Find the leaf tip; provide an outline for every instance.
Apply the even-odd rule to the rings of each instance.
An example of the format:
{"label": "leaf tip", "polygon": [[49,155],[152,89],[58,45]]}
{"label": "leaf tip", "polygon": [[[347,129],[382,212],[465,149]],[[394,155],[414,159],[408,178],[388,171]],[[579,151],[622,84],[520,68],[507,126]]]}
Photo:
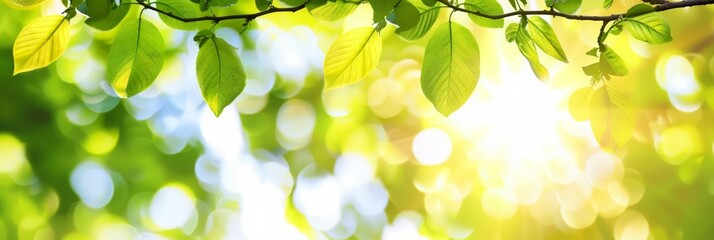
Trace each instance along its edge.
{"label": "leaf tip", "polygon": [[12,77],[13,76],[15,76],[19,74],[19,73],[26,72],[22,70],[16,67],[15,66],[13,73]]}
{"label": "leaf tip", "polygon": [[340,86],[336,86],[329,83],[329,81],[325,81],[324,88],[323,86],[323,91],[321,92],[326,93],[327,93],[339,87]]}
{"label": "leaf tip", "polygon": [[217,108],[211,107],[210,106],[211,110],[215,116],[216,118],[220,117],[221,114],[223,109],[221,108]]}
{"label": "leaf tip", "polygon": [[42,67],[19,67],[19,65],[15,65],[12,76],[15,76],[21,73],[29,72],[37,69],[44,68]]}
{"label": "leaf tip", "polygon": [[453,112],[454,111],[450,111],[440,110],[438,111],[446,118],[448,118]]}

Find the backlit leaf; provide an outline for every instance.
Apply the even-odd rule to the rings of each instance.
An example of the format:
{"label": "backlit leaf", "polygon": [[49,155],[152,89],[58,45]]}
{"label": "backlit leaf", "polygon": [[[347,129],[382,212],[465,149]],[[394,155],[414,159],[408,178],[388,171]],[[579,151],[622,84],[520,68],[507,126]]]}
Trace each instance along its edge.
{"label": "backlit leaf", "polygon": [[400,1],[396,7],[394,11],[396,19],[396,24],[402,29],[408,30],[414,27],[418,24],[419,20],[420,14],[417,8],[408,1]]}
{"label": "backlit leaf", "polygon": [[235,48],[222,39],[212,36],[200,47],[197,58],[196,65],[196,69],[198,81],[203,98],[214,114],[218,117],[226,106],[230,105],[234,101],[236,97],[240,95],[244,88],[246,83],[246,76],[244,68]]}
{"label": "backlit leaf", "polygon": [[512,23],[508,25],[505,31],[506,40],[509,42],[511,42],[515,41],[517,32],[519,31],[519,24],[515,23]]}
{"label": "backlit leaf", "polygon": [[48,66],[62,55],[68,46],[69,40],[69,23],[64,16],[55,15],[53,16],[48,16],[37,19],[31,22],[21,30],[13,45],[14,69],[13,75],[29,71]]}
{"label": "backlit leaf", "polygon": [[592,131],[601,147],[608,150],[614,150],[619,148],[626,144],[631,137],[634,126],[634,117],[632,111],[625,98],[613,90],[603,86],[594,92],[591,97],[589,115]]}
{"label": "backlit leaf", "polygon": [[207,8],[208,6],[213,7],[225,7],[233,5],[237,3],[237,0],[208,0],[207,4]]}
{"label": "backlit leaf", "polygon": [[626,18],[621,22],[628,30],[632,36],[639,40],[653,44],[665,43],[672,40],[669,23],[659,13],[650,13],[630,18]]}
{"label": "backlit leaf", "polygon": [[515,0],[508,0],[510,5],[511,5],[513,9],[518,10],[518,8],[517,8]]}
{"label": "backlit leaf", "polygon": [[102,19],[107,17],[111,10],[112,5],[112,1],[110,0],[87,0],[86,3],[87,9],[87,13],[88,17],[98,19]]}
{"label": "backlit leaf", "polygon": [[582,0],[546,0],[546,5],[554,7],[556,9],[561,12],[571,14],[575,13],[580,7],[582,2]]}
{"label": "backlit leaf", "polygon": [[349,3],[342,0],[333,1],[319,0],[310,0],[306,6],[311,15],[317,19],[328,21],[336,21],[341,19],[347,16],[356,10],[359,5],[353,3]]}
{"label": "backlit leaf", "polygon": [[118,25],[124,18],[127,14],[129,10],[131,5],[121,5],[112,10],[111,10],[107,17],[100,19],[96,19],[92,18],[85,20],[85,24],[90,26],[99,30],[107,31],[112,29]]}
{"label": "backlit leaf", "polygon": [[6,1],[5,1],[10,7],[22,10],[31,9],[38,6],[46,0],[8,0]]}
{"label": "backlit leaf", "polygon": [[609,34],[615,35],[619,35],[622,32],[623,28],[622,22],[618,22],[614,25],[613,25],[609,32]]}
{"label": "backlit leaf", "polygon": [[638,4],[633,6],[626,12],[625,17],[634,17],[645,14],[650,13],[655,11],[654,7],[650,5],[646,4]]}
{"label": "backlit leaf", "polygon": [[598,57],[598,48],[596,47],[594,48],[593,48],[586,52],[586,56],[587,55],[595,57]]}
{"label": "backlit leaf", "polygon": [[582,68],[583,71],[586,75],[591,77],[591,82],[593,85],[597,83],[602,80],[603,77],[606,77],[608,79],[610,78],[609,75],[604,75],[601,70],[599,61],[595,63],[591,64],[583,67]]}
{"label": "backlit leaf", "polygon": [[438,0],[420,0],[424,3],[423,4],[430,7],[435,5],[437,1]]}
{"label": "backlit leaf", "polygon": [[564,52],[557,37],[554,32],[551,26],[544,20],[538,16],[534,16],[529,18],[528,19],[527,29],[530,37],[533,41],[542,51],[551,56],[559,60],[568,63],[567,57]]}
{"label": "backlit leaf", "polygon": [[600,53],[600,65],[601,71],[605,74],[619,76],[624,76],[628,74],[627,68],[623,59],[609,47],[605,46],[605,51]]}
{"label": "backlit leaf", "polygon": [[255,2],[256,8],[260,11],[264,11],[270,8],[271,4],[272,4],[272,0],[255,0]]}
{"label": "backlit leaf", "polygon": [[325,91],[339,87],[355,83],[362,80],[378,63],[382,49],[382,41],[376,30],[370,27],[365,27],[352,30],[342,35],[335,41],[329,49],[326,55],[324,65]]}
{"label": "backlit leaf", "polygon": [[307,2],[309,0],[278,0],[281,2],[287,4],[285,5],[294,6],[298,6]]}
{"label": "backlit leaf", "polygon": [[150,22],[146,20],[140,19],[138,20],[132,20],[123,25],[109,51],[107,63],[107,78],[117,94],[119,96],[123,98],[130,97],[148,88],[155,80],[163,66],[164,42],[158,29]]}
{"label": "backlit leaf", "polygon": [[521,24],[515,33],[515,41],[517,45],[519,50],[526,59],[528,60],[531,67],[538,79],[545,81],[549,79],[549,72],[539,61],[535,46],[532,41],[530,37]]}
{"label": "backlit leaf", "polygon": [[[466,0],[464,6],[468,10],[486,14],[491,15],[498,15],[503,14],[503,10],[500,4],[495,0]],[[491,19],[475,15],[476,14],[468,14],[469,18],[474,22],[479,25],[483,27],[496,28],[502,28],[504,24],[504,19]]]}
{"label": "backlit leaf", "polygon": [[[158,0],[156,7],[164,11],[183,18],[191,18],[199,16],[199,10],[196,5],[187,0]],[[170,17],[164,14],[158,13],[160,19],[167,25],[173,28],[184,30],[193,30],[197,27],[196,22],[184,22]]]}
{"label": "backlit leaf", "polygon": [[588,120],[589,116],[590,101],[590,97],[592,88],[590,87],[585,87],[577,90],[572,93],[569,99],[569,103],[568,104],[570,113],[573,118],[578,121],[583,121]]}
{"label": "backlit leaf", "polygon": [[436,29],[428,43],[425,51],[424,60],[422,67],[421,84],[422,90],[427,98],[432,102],[437,110],[445,116],[449,115],[461,107],[471,95],[477,84],[480,74],[480,58],[478,45],[470,30],[456,23],[452,22],[448,22],[441,25]]}
{"label": "backlit leaf", "polygon": [[615,0],[604,0],[603,5],[602,4],[603,8],[607,9],[611,7],[614,1]]}
{"label": "backlit leaf", "polygon": [[394,8],[395,6],[399,1],[400,0],[368,0],[373,10],[373,20],[375,23],[379,22],[385,18]]}
{"label": "backlit leaf", "polygon": [[436,21],[440,13],[439,8],[431,8],[429,9],[423,10],[420,14],[419,20],[416,25],[410,29],[406,29],[398,28],[395,32],[396,34],[406,40],[416,40],[424,36],[431,28]]}

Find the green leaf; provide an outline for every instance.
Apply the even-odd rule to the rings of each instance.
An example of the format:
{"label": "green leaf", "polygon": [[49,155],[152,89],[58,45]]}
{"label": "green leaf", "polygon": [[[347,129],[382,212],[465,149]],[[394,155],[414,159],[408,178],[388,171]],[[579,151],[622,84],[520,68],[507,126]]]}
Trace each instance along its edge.
{"label": "green leaf", "polygon": [[594,48],[593,48],[586,52],[586,56],[587,55],[595,57],[598,57],[598,48],[596,47]]}
{"label": "green leaf", "polygon": [[[500,4],[495,0],[466,0],[464,6],[468,10],[486,14],[489,15],[498,15],[503,14],[503,10]],[[502,28],[504,24],[504,19],[491,19],[483,17],[473,14],[468,14],[469,18],[474,22],[479,25],[483,27],[494,28]]]}
{"label": "green leaf", "polygon": [[79,6],[84,5],[86,8],[86,4],[85,0],[71,0],[70,2],[72,7],[78,8]]}
{"label": "green leaf", "polygon": [[593,76],[593,77],[597,76],[601,74],[600,65],[599,63],[595,63],[582,67],[584,73],[588,76]]}
{"label": "green leaf", "polygon": [[518,10],[518,8],[517,8],[515,0],[508,0],[510,5],[511,5],[513,9]]}
{"label": "green leaf", "polygon": [[281,2],[287,5],[292,6],[299,6],[307,2],[309,0],[278,0]]}
{"label": "green leaf", "polygon": [[517,31],[515,31],[515,41],[517,45],[519,50],[522,54],[528,61],[535,75],[542,81],[549,80],[549,72],[539,61],[535,46],[532,41],[525,29],[523,29],[523,25],[519,25],[517,28]]}
{"label": "green leaf", "polygon": [[112,5],[112,1],[110,0],[88,0],[86,1],[87,11],[87,16],[91,18],[100,19],[106,18],[109,14],[111,10]]}
{"label": "green leaf", "polygon": [[99,30],[106,31],[110,30],[117,26],[124,18],[127,14],[129,10],[131,5],[121,5],[111,10],[108,16],[102,19],[94,19],[92,18],[85,20],[85,24],[90,26]]}
{"label": "green leaf", "polygon": [[204,29],[196,33],[193,39],[195,41],[199,41],[204,38],[207,38],[213,36],[213,33],[209,30]]}
{"label": "green leaf", "polygon": [[613,75],[618,76],[624,76],[628,74],[628,70],[627,69],[624,60],[613,50],[609,47],[605,46],[605,51],[601,52],[600,59],[600,67],[603,74]]}
{"label": "green leaf", "polygon": [[394,12],[396,19],[396,23],[400,29],[404,29],[406,30],[410,29],[414,27],[418,24],[419,20],[420,14],[417,8],[408,1],[400,1],[395,8]]}
{"label": "green leaf", "polygon": [[620,23],[622,22],[616,22],[615,25],[613,25],[609,32],[609,34],[615,35],[619,35],[622,31],[623,30],[623,26]]}
{"label": "green leaf", "polygon": [[13,76],[23,72],[30,71],[47,66],[56,60],[63,54],[67,47],[69,42],[69,23],[64,16],[58,15],[52,15],[39,18],[31,22],[21,30],[13,45],[14,70]]}
{"label": "green leaf", "polygon": [[432,35],[426,47],[422,68],[421,83],[422,90],[427,98],[432,102],[437,110],[445,116],[449,115],[458,109],[465,103],[472,93],[476,86],[480,75],[480,61],[478,45],[470,30],[454,22],[448,22],[439,26]]}
{"label": "green leaf", "polygon": [[423,4],[430,7],[434,6],[436,4],[437,0],[422,0]]}
{"label": "green leaf", "polygon": [[559,41],[552,28],[547,22],[538,16],[534,16],[529,18],[528,19],[527,29],[530,37],[537,46],[547,54],[559,60],[568,63],[567,57],[564,52],[559,42]]}
{"label": "green leaf", "polygon": [[393,12],[391,12],[387,17],[387,18],[377,23],[376,27],[375,28],[376,31],[379,32],[385,27],[387,26],[387,21],[389,21],[391,15],[392,21],[395,18]]}
{"label": "green leaf", "polygon": [[587,75],[591,77],[591,84],[594,85],[600,82],[604,78],[609,80],[610,79],[610,75],[602,72],[600,63],[599,62],[595,62],[595,63],[582,67],[583,72]]}
{"label": "green leaf", "polygon": [[668,42],[672,40],[670,32],[670,27],[667,21],[662,16],[657,13],[649,13],[647,14],[638,16],[631,18],[625,18],[622,23],[636,39],[653,44],[656,44]]}
{"label": "green leaf", "polygon": [[603,4],[603,8],[607,9],[611,7],[614,1],[612,0],[604,0]]}
{"label": "green leaf", "polygon": [[411,41],[419,39],[425,35],[431,28],[436,21],[440,13],[439,8],[430,8],[421,12],[418,23],[413,28],[409,29],[404,29],[400,28],[396,29],[395,33],[403,39]]}
{"label": "green leaf", "polygon": [[359,4],[349,3],[342,0],[333,1],[319,0],[312,0],[307,3],[306,7],[312,16],[318,19],[326,21],[336,21],[341,19],[347,16],[353,12],[358,8]]}
{"label": "green leaf", "polygon": [[208,0],[206,4],[206,7],[225,7],[233,5],[237,3],[237,0]]}
{"label": "green leaf", "polygon": [[213,37],[215,35],[209,30],[204,30],[206,29],[199,31],[193,38],[194,42],[196,42],[199,46],[199,48],[203,46],[207,40]]}
{"label": "green leaf", "polygon": [[120,28],[116,38],[109,51],[107,63],[107,78],[110,83],[116,92],[118,96],[124,98],[132,96],[144,90],[150,86],[158,75],[163,66],[164,42],[159,30],[150,22],[142,19],[130,21]]}
{"label": "green leaf", "polygon": [[582,2],[582,0],[547,0],[545,1],[547,6],[552,7],[563,13],[572,14],[576,12],[580,7]]}
{"label": "green leaf", "polygon": [[506,40],[509,42],[513,42],[516,38],[516,35],[519,30],[519,25],[516,23],[512,23],[508,25],[505,31]]}
{"label": "green leaf", "polygon": [[649,13],[653,12],[656,10],[651,5],[645,4],[639,4],[635,5],[629,9],[628,10],[625,15],[626,18],[630,18]]}
{"label": "green leaf", "polygon": [[601,147],[608,150],[615,150],[625,145],[631,137],[634,126],[634,118],[630,107],[626,102],[624,97],[612,90],[607,88],[607,86],[603,86],[594,92],[591,97],[590,102],[589,117],[592,131]]}
{"label": "green leaf", "polygon": [[255,0],[255,4],[257,9],[260,11],[264,11],[269,9],[272,3],[272,0]]}
{"label": "green leaf", "polygon": [[585,87],[577,90],[572,93],[569,99],[568,105],[571,116],[577,121],[584,121],[589,119],[589,111],[590,103],[591,87]]}
{"label": "green leaf", "polygon": [[327,52],[324,64],[325,90],[326,91],[339,87],[355,83],[360,81],[378,64],[382,49],[382,41],[376,30],[370,27],[362,27],[350,31],[339,37],[332,45]]}
{"label": "green leaf", "polygon": [[4,2],[6,3],[12,7],[17,9],[24,10],[31,9],[38,6],[45,1],[43,0],[9,0]]}
{"label": "green leaf", "polygon": [[373,20],[375,23],[379,22],[385,18],[394,8],[395,6],[399,1],[400,0],[368,0],[373,10]]}
{"label": "green leaf", "polygon": [[[176,16],[184,18],[190,18],[199,17],[199,10],[196,5],[187,0],[158,0],[156,7],[161,10],[168,12]],[[173,28],[184,30],[195,30],[197,25],[196,22],[183,22],[170,17],[164,14],[159,13],[160,19],[167,25]]]}
{"label": "green leaf", "polygon": [[246,84],[246,75],[244,68],[235,48],[222,39],[212,36],[200,47],[197,58],[196,67],[198,82],[203,98],[217,118],[226,106],[230,105],[242,92]]}

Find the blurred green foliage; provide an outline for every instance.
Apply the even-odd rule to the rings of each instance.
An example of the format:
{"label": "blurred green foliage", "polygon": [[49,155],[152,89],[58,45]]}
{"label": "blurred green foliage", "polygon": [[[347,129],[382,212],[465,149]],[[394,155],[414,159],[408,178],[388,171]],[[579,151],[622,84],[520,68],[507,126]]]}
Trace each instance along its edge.
{"label": "blurred green foliage", "polygon": [[[607,42],[628,63],[629,76],[607,81],[608,86],[621,92],[634,107],[635,123],[632,137],[627,146],[612,153],[602,152],[587,123],[572,120],[567,105],[570,93],[592,82],[579,68],[593,61],[583,54],[569,55],[570,65],[543,58],[543,65],[552,66],[550,83],[538,82],[516,48],[503,41],[503,31],[476,28],[464,14],[453,17],[474,32],[483,53],[480,85],[461,110],[446,118],[439,115],[420,90],[419,76],[426,40],[407,42],[392,34],[395,26],[387,26],[382,36],[384,43],[381,61],[362,83],[324,93],[320,59],[336,36],[355,26],[371,24],[370,9],[359,7],[346,21],[333,23],[315,21],[305,12],[256,20],[244,34],[242,22],[227,22],[217,34],[239,49],[248,73],[246,92],[217,119],[203,103],[192,70],[198,48],[190,40],[194,33],[177,32],[157,23],[167,45],[166,65],[152,88],[130,99],[120,100],[105,81],[103,68],[115,31],[101,32],[72,21],[73,37],[68,53],[51,66],[12,77],[12,40],[28,22],[55,8],[51,4],[26,12],[15,11],[3,3],[0,8],[0,35],[0,54],[0,85],[0,239],[216,238],[303,238],[368,239],[396,237],[442,239],[705,239],[714,234],[711,214],[714,210],[714,129],[712,125],[714,102],[714,50],[711,15],[714,11],[706,7],[662,13],[670,23],[674,41],[666,45],[647,46],[624,34]],[[593,47],[599,25],[555,20],[551,22],[567,52],[584,53]],[[623,12],[628,7],[616,2],[608,11]],[[588,2],[581,8],[590,9],[602,3]],[[138,9],[131,9],[130,16],[138,16]]]}

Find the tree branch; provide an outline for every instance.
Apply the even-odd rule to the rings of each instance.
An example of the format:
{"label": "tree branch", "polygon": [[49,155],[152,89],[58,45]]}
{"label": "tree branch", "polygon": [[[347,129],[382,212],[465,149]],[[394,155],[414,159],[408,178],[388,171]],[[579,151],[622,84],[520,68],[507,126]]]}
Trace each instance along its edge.
{"label": "tree branch", "polygon": [[[561,17],[573,20],[594,21],[609,22],[625,16],[625,13],[604,16],[582,15],[573,15],[555,11],[545,10],[520,10],[498,15],[490,15],[479,12],[466,9],[450,3],[448,0],[436,0],[455,11],[464,12],[491,19],[501,19],[513,16],[530,15],[547,15]],[[655,11],[658,12],[674,9],[703,5],[714,4],[714,0],[686,0],[678,2],[670,2],[658,5],[654,7]],[[633,17],[639,15],[634,15]]]}
{"label": "tree branch", "polygon": [[[592,15],[574,15],[551,10],[520,10],[498,15],[491,15],[466,9],[453,4],[447,0],[436,0],[455,11],[463,12],[491,19],[501,19],[516,16],[541,15],[546,15],[574,20],[608,22],[613,21],[625,16],[625,13],[615,14],[602,16]],[[208,21],[219,22],[224,20],[239,19],[252,20],[261,16],[277,12],[295,12],[306,7],[307,1],[299,6],[283,8],[272,7],[265,11],[249,14],[244,14],[220,16],[208,16],[189,18],[178,16],[170,12],[165,11],[152,6],[144,0],[136,0],[137,3],[145,8],[159,13],[182,22],[189,22]],[[690,7],[704,5],[714,4],[714,0],[685,0],[678,2],[669,2],[654,6],[655,11],[659,12],[673,9]]]}
{"label": "tree branch", "polygon": [[605,49],[604,41],[606,36],[605,33],[605,29],[609,21],[603,21],[600,30],[597,40],[598,47],[600,51],[604,51]]}
{"label": "tree branch", "polygon": [[208,21],[219,22],[225,20],[238,19],[253,20],[258,17],[272,13],[279,12],[295,12],[306,7],[307,1],[299,6],[285,8],[281,8],[271,7],[267,10],[255,13],[249,14],[228,15],[224,16],[207,16],[191,18],[185,18],[174,14],[170,12],[165,11],[152,6],[144,0],[136,0],[137,3],[145,8],[165,15],[176,20],[184,22],[189,22]]}

